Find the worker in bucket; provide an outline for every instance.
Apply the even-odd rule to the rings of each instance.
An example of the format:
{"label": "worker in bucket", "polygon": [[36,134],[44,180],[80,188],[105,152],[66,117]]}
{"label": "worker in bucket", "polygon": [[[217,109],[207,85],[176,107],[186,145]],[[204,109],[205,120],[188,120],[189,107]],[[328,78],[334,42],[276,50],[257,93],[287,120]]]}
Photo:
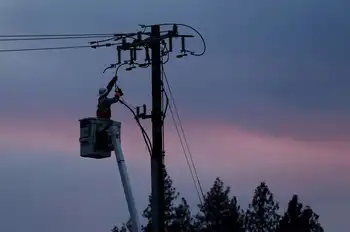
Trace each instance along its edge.
{"label": "worker in bucket", "polygon": [[99,93],[98,104],[96,114],[97,118],[110,120],[111,118],[111,105],[118,102],[121,96],[122,96],[122,92],[120,88],[116,88],[115,96],[113,98],[109,98],[108,96],[111,91],[117,80],[117,76],[115,76],[108,84],[106,88],[101,88],[99,89]]}
{"label": "worker in bucket", "polygon": [[96,133],[97,145],[98,150],[103,150],[107,151],[110,149],[108,148],[109,140],[107,129],[112,125],[111,116],[111,107],[113,104],[118,102],[123,94],[120,88],[116,87],[115,96],[111,98],[109,97],[108,96],[111,91],[117,80],[117,76],[115,76],[108,84],[106,88],[100,88],[99,91],[98,105],[97,106],[96,117],[99,119],[106,120],[106,121],[103,127],[99,129]]}

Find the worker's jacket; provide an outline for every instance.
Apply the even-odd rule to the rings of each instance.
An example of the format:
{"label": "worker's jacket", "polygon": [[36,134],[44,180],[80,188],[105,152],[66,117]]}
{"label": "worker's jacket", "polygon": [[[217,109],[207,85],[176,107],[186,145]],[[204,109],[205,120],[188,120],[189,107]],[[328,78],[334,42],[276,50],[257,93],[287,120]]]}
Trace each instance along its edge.
{"label": "worker's jacket", "polygon": [[110,92],[115,84],[117,80],[117,76],[116,76],[108,83],[107,88],[106,86],[107,91],[104,95],[99,97],[98,102],[98,104],[96,114],[97,117],[100,118],[110,119],[111,117],[111,105],[119,101],[119,96],[116,95],[115,97],[111,98],[109,98],[107,97]]}
{"label": "worker's jacket", "polygon": [[104,97],[105,96],[98,98],[98,104],[97,108],[96,115],[98,118],[110,119],[111,117],[111,105],[119,101],[119,97],[117,96],[112,98]]}

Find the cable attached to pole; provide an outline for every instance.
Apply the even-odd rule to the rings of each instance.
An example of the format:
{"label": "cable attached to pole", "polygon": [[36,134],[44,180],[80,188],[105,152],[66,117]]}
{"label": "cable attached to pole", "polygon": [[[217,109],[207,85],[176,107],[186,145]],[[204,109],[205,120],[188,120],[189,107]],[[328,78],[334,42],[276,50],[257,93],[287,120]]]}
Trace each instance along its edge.
{"label": "cable attached to pole", "polygon": [[133,114],[134,118],[141,130],[142,134],[144,140],[148,151],[151,156],[152,152],[151,154],[152,149],[152,144],[150,139],[146,131],[142,125],[136,114],[132,108],[126,103],[122,100],[119,100],[119,102],[127,108]]}
{"label": "cable attached to pole", "polygon": [[[170,94],[170,98],[172,102],[172,105],[171,104],[169,104],[169,108],[175,128],[177,132],[177,135],[178,135],[182,149],[189,169],[192,180],[196,191],[201,205],[203,203],[203,200],[202,199],[204,198],[204,192],[203,192],[202,186],[197,172],[196,166],[189,147],[187,140],[175,102],[173,95],[172,93],[169,82],[168,83],[167,77],[163,65],[162,65],[162,75],[164,80],[164,79]],[[164,88],[164,92],[167,99],[169,98]],[[180,130],[177,121],[179,122]],[[172,105],[174,106],[174,110],[173,110]],[[174,110],[175,110],[176,114],[174,114]],[[182,137],[180,131],[182,132]],[[177,116],[175,117],[175,115]],[[177,120],[176,120],[177,117]],[[187,148],[187,151],[186,151]]]}

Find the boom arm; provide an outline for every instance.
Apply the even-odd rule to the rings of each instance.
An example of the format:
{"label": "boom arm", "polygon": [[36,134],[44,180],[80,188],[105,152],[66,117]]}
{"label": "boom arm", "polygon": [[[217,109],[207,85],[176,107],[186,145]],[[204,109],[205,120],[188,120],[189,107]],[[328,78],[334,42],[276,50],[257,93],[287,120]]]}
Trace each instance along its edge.
{"label": "boom arm", "polygon": [[117,161],[120,174],[123,187],[131,219],[132,225],[132,232],[140,232],[141,230],[139,218],[138,213],[136,207],[135,201],[133,196],[129,178],[126,165],[125,162],[120,142],[117,138],[118,134],[117,135],[116,129],[112,126],[108,129],[108,133],[112,140],[113,145]]}

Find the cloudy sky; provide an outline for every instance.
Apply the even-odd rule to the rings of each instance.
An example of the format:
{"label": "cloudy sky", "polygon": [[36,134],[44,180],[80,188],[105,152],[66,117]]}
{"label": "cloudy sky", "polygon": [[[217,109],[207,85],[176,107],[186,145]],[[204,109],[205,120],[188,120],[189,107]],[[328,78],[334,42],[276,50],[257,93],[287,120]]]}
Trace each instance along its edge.
{"label": "cloudy sky", "polygon": [[[173,22],[190,24],[201,31],[207,40],[208,50],[204,57],[189,57],[181,60],[174,58],[165,66],[203,186],[207,191],[217,175],[221,177],[239,199],[242,206],[246,207],[257,184],[265,180],[284,208],[294,192],[299,194],[303,203],[311,206],[321,216],[320,220],[326,230],[344,232],[348,225],[346,213],[350,210],[349,168],[350,164],[350,67],[350,29],[350,4],[344,0],[309,0],[279,1],[275,0],[225,1],[132,1],[128,2],[113,0],[88,1],[74,0],[49,1],[1,0],[0,5],[0,34],[118,33],[135,31],[138,24]],[[102,75],[102,70],[116,59],[115,49],[76,50],[14,53],[0,53],[0,128],[0,219],[1,231],[12,232],[26,231],[75,232],[109,231],[112,226],[127,220],[128,213],[115,161],[111,159],[97,161],[79,158],[79,119],[95,114],[96,90],[111,78],[112,72]],[[117,105],[113,112],[116,120],[123,122],[123,145],[139,210],[145,208],[150,188],[150,163],[139,131],[127,110]],[[173,124],[169,120],[166,125],[167,166],[177,188],[194,205],[198,203],[186,165]],[[150,70],[120,72],[120,85],[124,88],[126,100],[134,106],[150,101]],[[0,42],[0,49],[53,46],[84,45],[87,41],[24,42]],[[201,41],[194,39],[190,46],[199,51]]]}

